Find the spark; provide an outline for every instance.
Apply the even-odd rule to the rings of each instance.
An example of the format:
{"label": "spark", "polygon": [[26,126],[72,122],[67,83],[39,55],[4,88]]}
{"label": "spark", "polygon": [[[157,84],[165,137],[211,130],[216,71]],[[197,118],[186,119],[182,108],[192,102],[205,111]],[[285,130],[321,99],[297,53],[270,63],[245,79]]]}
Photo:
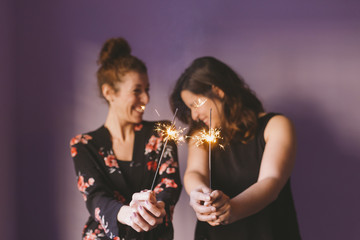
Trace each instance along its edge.
{"label": "spark", "polygon": [[[190,137],[195,140],[195,145],[198,147],[204,144],[205,143],[215,143],[219,140],[217,139],[222,139],[221,134],[221,130],[217,128],[211,128],[210,131],[205,129],[202,129],[200,132]],[[222,146],[221,144],[220,146]]]}
{"label": "spark", "polygon": [[158,111],[157,110],[156,108],[155,111],[158,116],[159,118],[160,116],[160,115]]}
{"label": "spark", "polygon": [[204,105],[207,101],[207,99],[204,99],[198,98],[193,104],[195,108],[198,108]]}
{"label": "spark", "polygon": [[143,106],[140,106],[143,111],[145,110],[145,105],[141,105]]}
{"label": "spark", "polygon": [[155,126],[155,131],[157,131],[160,135],[164,137],[164,141],[171,140],[175,141],[175,143],[183,142],[184,140],[183,132],[187,129],[179,127],[177,128],[173,125],[175,124],[157,123],[156,128]]}

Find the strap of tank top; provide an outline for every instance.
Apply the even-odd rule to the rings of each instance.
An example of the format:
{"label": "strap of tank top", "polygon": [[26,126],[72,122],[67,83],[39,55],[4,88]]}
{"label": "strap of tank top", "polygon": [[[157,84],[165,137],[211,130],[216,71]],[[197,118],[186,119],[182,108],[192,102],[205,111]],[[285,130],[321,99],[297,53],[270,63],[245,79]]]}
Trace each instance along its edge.
{"label": "strap of tank top", "polygon": [[265,145],[264,132],[266,127],[268,123],[271,118],[277,115],[282,115],[279,113],[269,112],[271,113],[268,113],[264,116],[260,118],[258,124],[259,124],[258,129],[258,138],[259,136],[264,147]]}

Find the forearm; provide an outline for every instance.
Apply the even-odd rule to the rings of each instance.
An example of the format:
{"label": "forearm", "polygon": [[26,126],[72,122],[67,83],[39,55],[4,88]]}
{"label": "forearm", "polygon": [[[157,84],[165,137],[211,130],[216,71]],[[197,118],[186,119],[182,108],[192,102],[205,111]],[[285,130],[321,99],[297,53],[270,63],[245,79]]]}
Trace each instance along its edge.
{"label": "forearm", "polygon": [[276,199],[280,191],[279,186],[281,185],[277,179],[273,178],[268,178],[260,181],[256,183],[243,192],[238,195],[230,200],[231,210],[231,222],[239,220],[254,214],[258,212],[264,208]]}
{"label": "forearm", "polygon": [[203,186],[209,187],[209,182],[208,177],[207,177],[200,173],[195,171],[186,171],[184,177],[184,184],[186,192],[189,194],[195,189]]}

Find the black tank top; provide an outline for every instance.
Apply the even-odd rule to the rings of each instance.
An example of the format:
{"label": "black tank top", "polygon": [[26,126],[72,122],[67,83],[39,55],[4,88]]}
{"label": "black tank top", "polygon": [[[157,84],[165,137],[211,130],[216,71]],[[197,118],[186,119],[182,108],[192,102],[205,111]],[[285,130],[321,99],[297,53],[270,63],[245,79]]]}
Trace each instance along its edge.
{"label": "black tank top", "polygon": [[[297,219],[289,180],[284,187],[276,200],[259,212],[248,217],[228,225],[223,225],[212,227],[208,223],[198,221],[195,234],[195,239],[216,239],[267,240],[296,240],[301,239],[298,227]],[[270,119],[277,114],[273,113],[269,113],[259,119],[258,124],[258,129],[254,138],[245,144],[240,141],[235,137],[225,149],[214,148],[212,154],[212,174],[212,189],[217,189],[221,190],[231,198],[239,194],[255,183],[257,182],[263,153],[265,148],[264,131],[267,124]]]}

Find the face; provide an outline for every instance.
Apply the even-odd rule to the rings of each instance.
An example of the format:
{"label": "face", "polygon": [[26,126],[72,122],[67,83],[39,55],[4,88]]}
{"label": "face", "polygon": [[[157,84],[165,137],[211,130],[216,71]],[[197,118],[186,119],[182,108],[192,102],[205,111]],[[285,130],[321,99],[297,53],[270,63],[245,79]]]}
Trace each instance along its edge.
{"label": "face", "polygon": [[211,114],[211,128],[217,128],[221,127],[222,105],[219,99],[215,98],[215,99],[208,98],[202,95],[198,95],[191,92],[192,91],[184,90],[181,93],[181,97],[183,101],[186,105],[191,111],[191,116],[194,121],[201,121],[205,123],[209,128],[210,122],[210,109],[212,109]]}
{"label": "face", "polygon": [[136,124],[141,122],[146,105],[149,101],[149,83],[147,74],[143,74],[135,72],[127,72],[122,78],[122,82],[118,84],[118,90],[115,94],[114,90],[109,96],[105,96],[109,103],[110,107],[110,111],[113,111],[121,122],[126,123],[132,123]]}

